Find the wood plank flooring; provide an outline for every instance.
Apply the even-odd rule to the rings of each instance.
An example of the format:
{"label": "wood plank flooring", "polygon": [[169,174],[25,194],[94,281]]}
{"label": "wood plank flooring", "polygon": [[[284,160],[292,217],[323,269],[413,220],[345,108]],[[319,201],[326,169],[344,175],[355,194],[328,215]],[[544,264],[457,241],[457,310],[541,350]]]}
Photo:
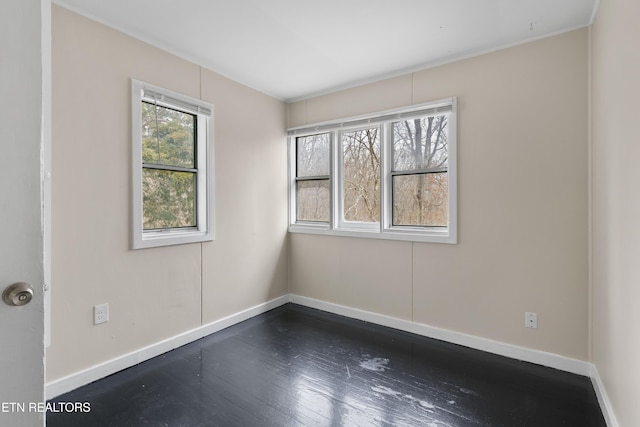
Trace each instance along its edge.
{"label": "wood plank flooring", "polygon": [[589,378],[502,357],[291,304],[279,308],[59,397],[50,403],[87,402],[92,406],[89,413],[48,413],[48,427],[99,426],[190,426],[420,426],[431,427],[454,426],[606,426]]}

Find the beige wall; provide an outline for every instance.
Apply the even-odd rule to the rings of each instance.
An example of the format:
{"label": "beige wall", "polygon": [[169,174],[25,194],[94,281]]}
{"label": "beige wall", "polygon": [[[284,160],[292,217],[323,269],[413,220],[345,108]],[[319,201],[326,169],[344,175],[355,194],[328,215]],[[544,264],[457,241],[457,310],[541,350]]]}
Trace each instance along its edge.
{"label": "beige wall", "polygon": [[640,204],[640,169],[637,162],[640,157],[640,139],[638,129],[640,118],[638,103],[640,96],[640,52],[636,44],[640,38],[640,4],[635,0],[601,1],[597,17],[591,30],[592,110],[592,166],[593,188],[592,210],[593,218],[592,236],[593,326],[593,360],[604,385],[620,426],[640,426],[640,334],[638,330],[640,323]]}
{"label": "beige wall", "polygon": [[[51,346],[47,352],[47,375],[49,381],[74,373],[287,293],[285,105],[280,102],[59,7],[53,6],[53,80],[52,333]],[[130,251],[130,82],[132,77],[215,104],[216,227],[217,238],[214,242]],[[104,302],[110,303],[110,322],[93,326],[93,306]]]}
{"label": "beige wall", "polygon": [[203,320],[207,323],[287,293],[287,164],[284,104],[207,70],[203,70],[202,97],[216,104],[216,242],[203,245],[203,274],[207,281],[203,291]]}
{"label": "beige wall", "polygon": [[[289,104],[287,121],[290,127],[456,96],[458,97],[459,243],[455,245],[400,242],[294,234],[290,236],[290,289],[292,293],[582,360],[588,360],[588,187],[587,183],[588,123],[588,31],[584,29],[357,88]],[[538,312],[539,329],[524,329],[524,311]]]}

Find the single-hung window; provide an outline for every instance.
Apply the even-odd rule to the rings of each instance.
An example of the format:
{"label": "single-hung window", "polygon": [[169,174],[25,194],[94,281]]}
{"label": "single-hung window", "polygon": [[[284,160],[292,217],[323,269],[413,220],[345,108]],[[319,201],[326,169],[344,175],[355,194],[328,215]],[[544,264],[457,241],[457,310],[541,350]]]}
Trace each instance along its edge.
{"label": "single-hung window", "polygon": [[132,86],[133,208],[133,249],[213,240],[213,227],[212,118],[213,106],[202,101],[178,94],[141,82],[133,80]]}
{"label": "single-hung window", "polygon": [[392,226],[403,226],[448,227],[448,114],[435,115],[404,120],[392,123],[392,147],[391,189],[393,210],[392,215]]}
{"label": "single-hung window", "polygon": [[296,221],[315,223],[328,223],[330,216],[330,133],[325,133],[296,137],[296,164],[295,195],[297,202],[296,207]]}

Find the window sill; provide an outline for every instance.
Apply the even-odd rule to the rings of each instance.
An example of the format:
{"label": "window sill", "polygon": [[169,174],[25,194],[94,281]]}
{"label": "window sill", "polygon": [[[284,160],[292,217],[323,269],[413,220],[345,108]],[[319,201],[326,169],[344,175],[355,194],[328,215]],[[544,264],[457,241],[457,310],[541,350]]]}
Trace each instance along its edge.
{"label": "window sill", "polygon": [[199,232],[195,231],[187,232],[168,232],[146,233],[140,237],[136,238],[133,242],[132,247],[134,249],[140,249],[175,245],[213,241],[214,239],[213,233],[209,232]]}
{"label": "window sill", "polygon": [[382,232],[369,230],[337,229],[330,229],[329,225],[301,224],[291,224],[288,231],[291,233],[312,234],[330,236],[349,237],[379,239],[384,240],[394,240],[431,243],[436,243],[457,244],[457,240],[456,236],[451,234],[449,229],[437,230],[439,229],[427,229],[423,230],[409,229],[400,229],[396,228],[386,229]]}

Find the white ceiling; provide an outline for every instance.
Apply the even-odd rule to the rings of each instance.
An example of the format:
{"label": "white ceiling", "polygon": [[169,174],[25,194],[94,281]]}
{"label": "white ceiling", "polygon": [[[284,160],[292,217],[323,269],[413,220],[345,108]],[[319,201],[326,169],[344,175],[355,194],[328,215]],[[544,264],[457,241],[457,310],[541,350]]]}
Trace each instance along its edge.
{"label": "white ceiling", "polygon": [[52,0],[57,4],[105,24],[279,99],[291,101],[397,75],[589,25],[599,0],[214,0]]}

